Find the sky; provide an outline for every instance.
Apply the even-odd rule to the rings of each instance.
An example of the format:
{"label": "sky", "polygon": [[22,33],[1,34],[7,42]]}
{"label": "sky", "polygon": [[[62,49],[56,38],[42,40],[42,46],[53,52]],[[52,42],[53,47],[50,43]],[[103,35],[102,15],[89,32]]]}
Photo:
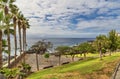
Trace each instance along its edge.
{"label": "sky", "polygon": [[29,19],[30,27],[31,28],[27,30],[27,36],[30,37],[52,37],[63,37],[82,38],[95,38],[97,35],[102,34],[107,34],[110,30],[114,29],[118,32],[120,32],[120,0],[16,0],[16,3],[15,3],[20,9],[24,15],[25,17]]}

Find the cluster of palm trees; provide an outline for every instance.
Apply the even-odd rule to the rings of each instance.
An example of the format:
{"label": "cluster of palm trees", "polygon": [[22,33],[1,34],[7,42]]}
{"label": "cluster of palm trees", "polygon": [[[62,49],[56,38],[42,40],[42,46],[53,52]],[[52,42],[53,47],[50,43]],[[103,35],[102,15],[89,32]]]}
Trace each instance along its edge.
{"label": "cluster of palm trees", "polygon": [[[24,54],[24,52],[26,49],[26,30],[29,26],[28,19],[25,18],[17,6],[14,4],[15,0],[0,0],[0,69],[3,66],[2,63],[3,62],[2,59],[3,48],[5,48],[6,52],[7,50],[8,56],[8,68],[10,64],[11,50],[11,35],[15,36],[14,37],[14,44],[13,42],[15,49],[15,51],[14,56],[16,62],[17,51],[18,47],[20,48],[20,54],[22,54],[21,52],[23,52]],[[4,39],[7,40],[7,45],[6,45],[7,47],[3,47],[2,40],[3,42],[3,37],[7,37]],[[17,35],[19,38],[19,46],[17,44]],[[18,31],[18,36],[17,34]],[[7,36],[4,36],[5,35]]]}

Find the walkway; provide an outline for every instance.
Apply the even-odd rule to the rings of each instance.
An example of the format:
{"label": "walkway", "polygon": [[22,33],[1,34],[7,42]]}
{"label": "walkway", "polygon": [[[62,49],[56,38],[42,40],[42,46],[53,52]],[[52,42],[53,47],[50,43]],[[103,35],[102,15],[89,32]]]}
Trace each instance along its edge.
{"label": "walkway", "polygon": [[120,79],[120,63],[119,63],[116,68],[113,74],[111,79]]}
{"label": "walkway", "polygon": [[120,79],[120,64],[117,70],[117,72],[115,78],[116,79]]}

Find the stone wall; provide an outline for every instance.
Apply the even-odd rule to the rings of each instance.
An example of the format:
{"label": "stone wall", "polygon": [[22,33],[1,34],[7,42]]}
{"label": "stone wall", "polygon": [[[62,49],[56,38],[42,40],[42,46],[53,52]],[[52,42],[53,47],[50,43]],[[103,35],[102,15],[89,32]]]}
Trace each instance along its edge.
{"label": "stone wall", "polygon": [[[10,61],[10,65],[9,68],[13,68],[14,67],[21,61],[22,61],[25,55],[25,53],[20,54],[22,55],[16,57],[16,62],[15,59],[13,59]],[[4,67],[8,67],[8,63],[3,66]]]}

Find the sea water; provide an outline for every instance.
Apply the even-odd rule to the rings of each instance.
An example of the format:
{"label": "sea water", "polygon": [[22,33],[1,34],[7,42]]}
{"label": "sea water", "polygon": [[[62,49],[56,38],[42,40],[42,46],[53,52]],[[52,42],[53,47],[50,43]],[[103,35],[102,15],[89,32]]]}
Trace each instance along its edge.
{"label": "sea water", "polygon": [[[55,47],[56,48],[58,46],[72,46],[80,44],[80,43],[90,41],[96,39],[94,38],[27,38],[27,50],[34,44],[39,41],[43,40],[47,42],[51,42],[53,45],[53,51]],[[12,50],[11,51],[11,56],[14,56],[14,51],[15,53],[14,48],[15,50],[14,45],[14,39],[12,42],[12,47],[11,45]],[[19,44],[19,40],[18,42],[18,46],[16,47],[18,47],[17,51],[17,55],[20,55]],[[3,55],[6,55],[7,57],[7,55],[3,53]]]}
{"label": "sea water", "polygon": [[33,38],[31,39],[26,39],[28,40],[27,43],[27,47],[28,49],[34,44],[39,41],[43,40],[47,42],[51,42],[53,44],[53,48],[56,48],[58,46],[72,46],[80,44],[80,43],[90,41],[96,39],[94,38]]}

